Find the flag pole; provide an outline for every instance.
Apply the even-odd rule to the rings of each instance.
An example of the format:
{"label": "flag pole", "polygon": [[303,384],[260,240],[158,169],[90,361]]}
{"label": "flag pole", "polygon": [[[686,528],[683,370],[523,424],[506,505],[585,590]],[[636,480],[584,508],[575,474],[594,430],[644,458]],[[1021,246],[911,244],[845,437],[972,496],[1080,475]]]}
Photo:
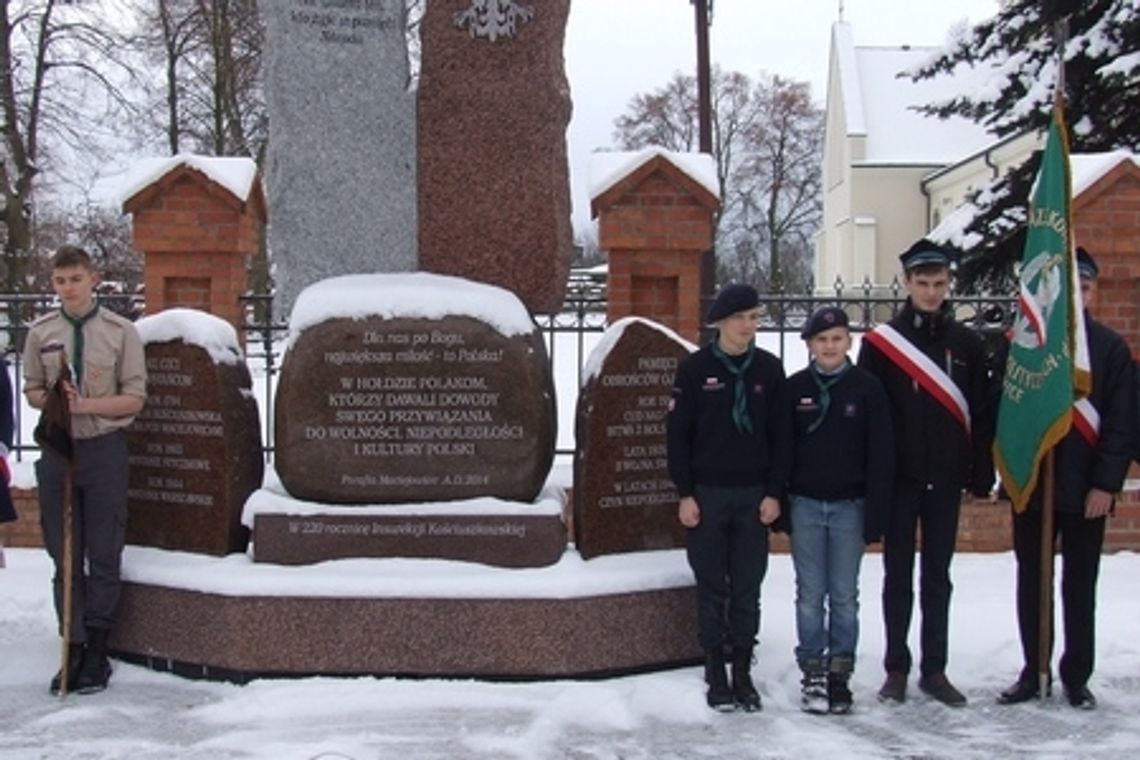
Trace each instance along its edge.
{"label": "flag pole", "polygon": [[[1038,666],[1038,698],[1043,701],[1047,698],[1050,687],[1053,640],[1053,604],[1055,528],[1055,446],[1047,452],[1044,464],[1044,490],[1042,501],[1039,607]],[[1053,96],[1054,113],[1063,123],[1065,82],[1064,49],[1068,34],[1068,17],[1062,17],[1054,24],[1054,36],[1058,57],[1057,75]],[[1070,220],[1066,220],[1066,254],[1069,258],[1069,266],[1073,266]],[[1070,189],[1066,180],[1065,194],[1069,193]],[[1066,197],[1066,208],[1072,199]],[[1075,303],[1071,297],[1070,304]]]}
{"label": "flag pole", "polygon": [[74,527],[73,522],[73,465],[69,460],[65,465],[63,497],[63,512],[62,527],[63,533],[62,562],[63,566],[62,593],[63,616],[61,642],[61,661],[59,697],[67,696],[69,685],[70,651],[73,616]]}
{"label": "flag pole", "polygon": [[1041,565],[1039,597],[1038,678],[1038,696],[1043,702],[1048,696],[1051,674],[1052,635],[1053,631],[1052,614],[1054,567],[1054,505],[1055,461],[1054,450],[1050,449],[1046,456],[1044,464],[1044,490],[1042,502],[1041,537]]}
{"label": "flag pole", "polygon": [[68,691],[71,650],[71,631],[74,617],[73,612],[75,555],[74,524],[74,448],[71,429],[70,408],[66,386],[71,379],[65,350],[58,346],[50,350],[59,350],[61,371],[45,394],[40,417],[34,431],[34,437],[45,457],[58,457],[64,466],[61,518],[62,541],[60,562],[62,566],[61,591],[61,668],[59,676],[59,697],[65,697]]}

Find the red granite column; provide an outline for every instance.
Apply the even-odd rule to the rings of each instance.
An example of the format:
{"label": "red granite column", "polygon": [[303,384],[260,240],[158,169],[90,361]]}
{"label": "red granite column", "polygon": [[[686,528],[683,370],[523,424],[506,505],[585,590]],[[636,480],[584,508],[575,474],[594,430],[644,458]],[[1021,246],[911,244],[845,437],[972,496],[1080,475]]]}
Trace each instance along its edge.
{"label": "red granite column", "polygon": [[646,161],[592,200],[592,214],[599,219],[599,244],[608,254],[609,264],[607,320],[611,323],[625,316],[642,316],[666,325],[690,341],[697,342],[700,330],[700,267],[702,254],[713,245],[713,217],[719,204],[714,194],[663,156],[658,155]]}
{"label": "red granite column", "polygon": [[133,245],[145,254],[146,312],[152,314],[174,306],[200,309],[230,322],[241,336],[242,308],[240,297],[248,290],[247,273],[250,257],[258,250],[266,221],[266,206],[260,183],[256,180],[248,198],[240,198],[202,172],[188,165],[178,165],[124,201],[124,212],[134,214]]}

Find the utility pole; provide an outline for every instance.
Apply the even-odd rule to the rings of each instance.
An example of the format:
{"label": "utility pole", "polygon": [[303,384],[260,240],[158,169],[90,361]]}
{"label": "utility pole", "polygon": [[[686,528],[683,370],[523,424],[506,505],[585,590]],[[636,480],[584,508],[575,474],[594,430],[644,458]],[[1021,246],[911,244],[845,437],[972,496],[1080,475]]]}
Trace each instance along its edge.
{"label": "utility pole", "polygon": [[[712,155],[711,83],[709,41],[709,28],[713,0],[689,0],[695,9],[697,64],[698,104],[698,135],[700,152]],[[715,248],[702,253],[700,265],[700,314],[704,315],[714,295],[716,274]],[[711,339],[711,331],[702,328],[701,335],[701,343]]]}
{"label": "utility pole", "polygon": [[690,0],[695,7],[696,21],[696,32],[698,104],[699,151],[712,155],[710,60],[709,43],[709,30],[712,0]]}

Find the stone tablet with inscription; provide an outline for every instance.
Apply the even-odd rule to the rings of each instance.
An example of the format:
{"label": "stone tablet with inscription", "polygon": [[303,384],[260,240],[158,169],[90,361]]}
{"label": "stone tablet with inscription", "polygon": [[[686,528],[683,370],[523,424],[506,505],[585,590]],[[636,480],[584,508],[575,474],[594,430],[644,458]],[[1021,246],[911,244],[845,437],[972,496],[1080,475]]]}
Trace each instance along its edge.
{"label": "stone tablet with inscription", "polygon": [[562,304],[572,248],[571,212],[566,140],[571,104],[563,57],[563,47],[570,0],[430,0],[421,21],[422,61],[418,90],[418,132],[419,268],[499,285],[515,293],[532,312],[555,313]]}
{"label": "stone tablet with inscription", "polygon": [[279,0],[258,4],[266,23],[266,94],[270,132],[266,176],[272,222],[268,230],[276,268],[277,295],[274,307],[287,316],[298,293],[306,286],[329,277],[358,272],[416,270],[415,95],[410,91],[404,0]]}
{"label": "stone tablet with inscription", "polygon": [[203,312],[187,309],[172,309],[139,320],[137,325],[145,346],[148,376],[146,405],[126,431],[130,464],[127,541],[132,544],[219,555],[246,550],[249,532],[240,522],[246,498],[262,485],[263,467],[259,416],[249,373],[231,324]]}
{"label": "stone tablet with inscription", "polygon": [[421,273],[347,276],[321,282],[301,292],[290,320],[290,336],[276,396],[275,467],[283,485],[296,499],[341,504],[408,503],[492,496],[507,500],[532,502],[543,485],[553,458],[556,425],[553,382],[542,338],[522,302],[504,289],[455,278]]}
{"label": "stone tablet with inscription", "polygon": [[563,500],[561,491],[546,490],[533,502],[522,503],[485,498],[438,503],[373,506],[332,506],[299,501],[284,494],[276,483],[254,493],[246,503],[243,522],[254,529],[253,561],[285,565],[309,564],[333,559],[365,557],[385,558],[390,557],[430,558],[477,562],[485,565],[520,568],[551,565],[561,559],[567,547],[567,531],[563,518]]}
{"label": "stone tablet with inscription", "polygon": [[696,348],[669,329],[645,319],[630,317],[612,324],[594,350],[584,370],[584,386],[578,398],[576,416],[577,449],[574,463],[573,522],[577,549],[584,558],[633,551],[684,546],[684,530],[677,518],[678,496],[667,470],[665,420],[677,363]]}

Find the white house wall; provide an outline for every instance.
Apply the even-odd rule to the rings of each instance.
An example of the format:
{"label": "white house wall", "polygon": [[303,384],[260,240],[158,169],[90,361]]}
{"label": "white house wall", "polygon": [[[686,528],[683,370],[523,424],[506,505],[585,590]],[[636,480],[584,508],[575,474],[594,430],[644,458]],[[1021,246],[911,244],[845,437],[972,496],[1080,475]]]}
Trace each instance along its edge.
{"label": "white house wall", "polygon": [[930,212],[928,222],[929,230],[935,227],[965,201],[972,192],[998,176],[1003,176],[1024,162],[1032,152],[1043,147],[1043,136],[1037,133],[1029,133],[998,143],[987,150],[926,178],[923,183],[931,198]]}

